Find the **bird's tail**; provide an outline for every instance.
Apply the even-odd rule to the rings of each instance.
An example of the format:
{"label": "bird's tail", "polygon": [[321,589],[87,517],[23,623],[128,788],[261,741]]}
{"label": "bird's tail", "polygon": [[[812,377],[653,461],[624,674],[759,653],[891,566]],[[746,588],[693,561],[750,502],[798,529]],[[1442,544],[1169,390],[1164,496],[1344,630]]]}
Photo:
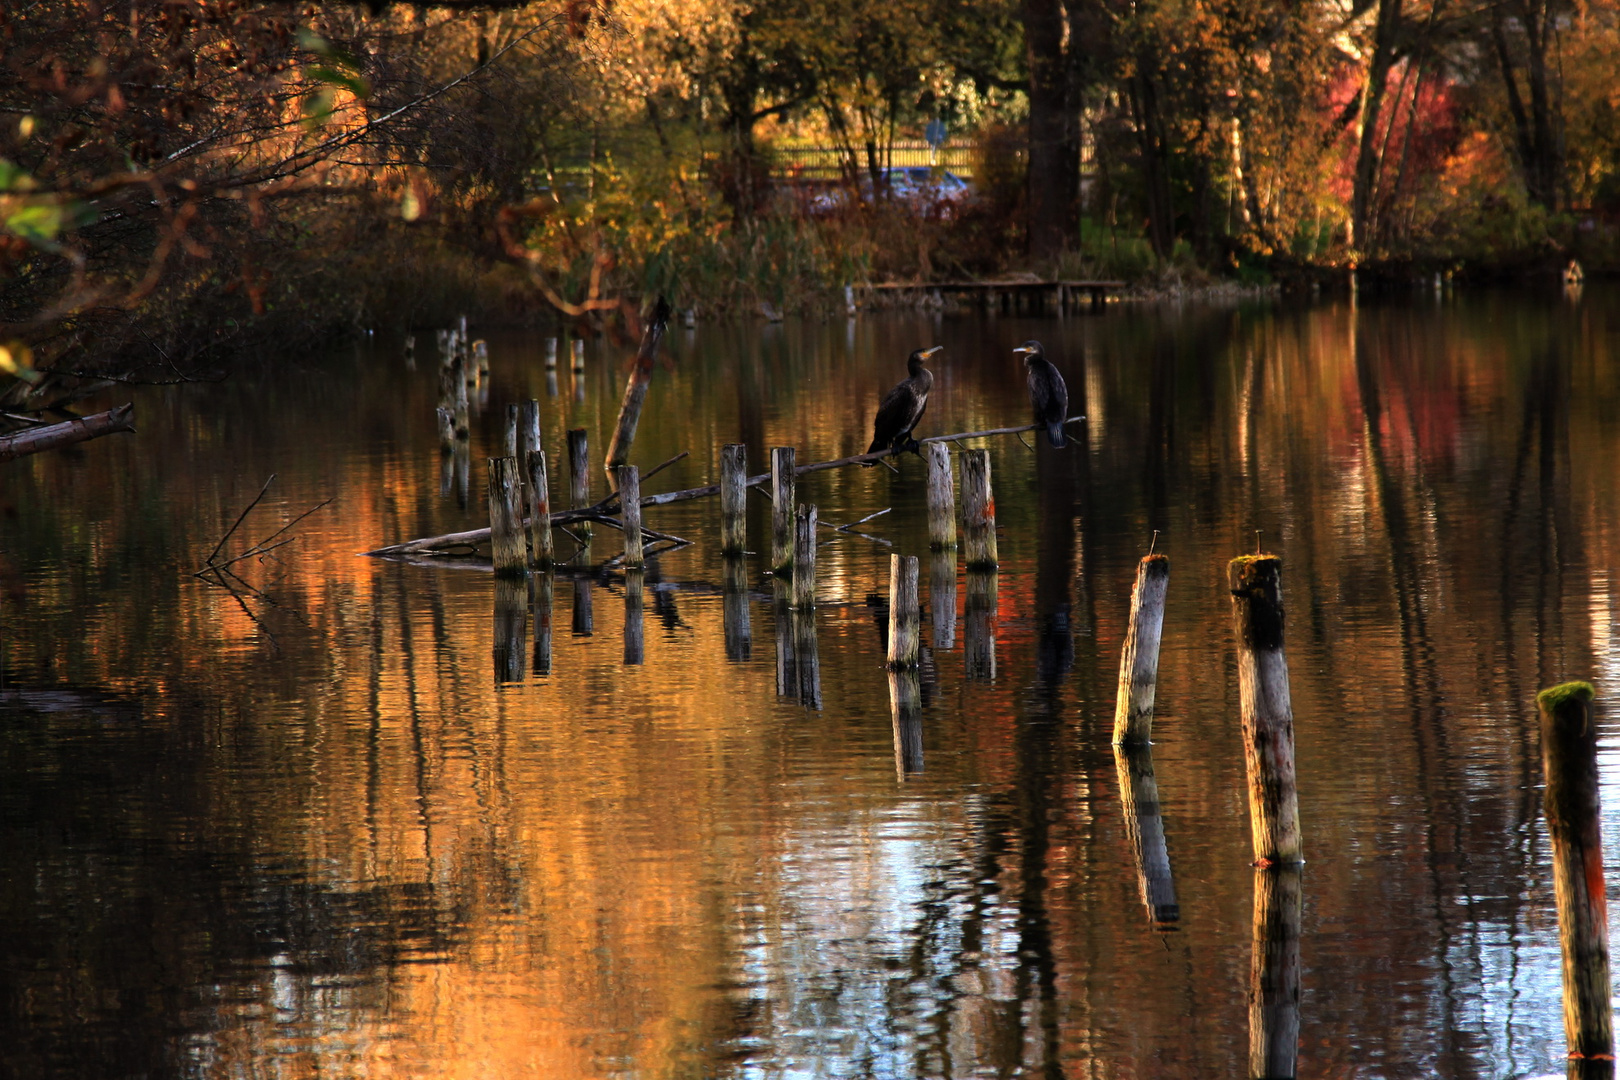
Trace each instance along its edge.
{"label": "bird's tail", "polygon": [[1054,448],[1061,448],[1066,446],[1067,441],[1063,422],[1059,421],[1048,425],[1047,430],[1049,442]]}
{"label": "bird's tail", "polygon": [[[870,454],[879,452],[885,449],[878,441],[874,441],[867,449],[865,453]],[[875,466],[876,461],[865,461],[860,463],[861,467],[868,468]]]}

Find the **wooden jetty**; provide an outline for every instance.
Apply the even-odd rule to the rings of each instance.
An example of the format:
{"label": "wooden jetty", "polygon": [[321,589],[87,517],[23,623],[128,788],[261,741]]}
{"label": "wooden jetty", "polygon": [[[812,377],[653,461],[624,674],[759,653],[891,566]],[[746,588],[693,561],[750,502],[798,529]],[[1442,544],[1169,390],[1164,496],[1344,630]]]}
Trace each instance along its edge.
{"label": "wooden jetty", "polygon": [[1049,300],[1052,308],[1059,312],[1070,310],[1081,296],[1089,296],[1091,311],[1103,310],[1108,292],[1124,290],[1126,283],[1122,281],[1102,280],[1044,279],[1032,278],[970,281],[916,282],[888,282],[871,284],[869,288],[875,292],[897,294],[918,293],[942,297],[949,295],[969,299],[983,306],[998,306],[1005,314],[1023,311],[1038,312],[1046,309]]}

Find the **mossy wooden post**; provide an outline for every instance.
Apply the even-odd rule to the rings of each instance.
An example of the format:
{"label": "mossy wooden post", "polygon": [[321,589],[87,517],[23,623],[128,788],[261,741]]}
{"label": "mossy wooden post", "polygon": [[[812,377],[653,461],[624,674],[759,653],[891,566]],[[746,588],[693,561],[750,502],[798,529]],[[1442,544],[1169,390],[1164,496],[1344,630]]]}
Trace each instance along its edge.
{"label": "mossy wooden post", "polygon": [[495,684],[522,682],[525,677],[527,616],[529,595],[527,582],[517,577],[496,577],[494,592],[493,627],[494,631],[492,649],[494,672]]}
{"label": "mossy wooden post", "polygon": [[924,772],[923,739],[922,735],[919,673],[914,669],[892,669],[888,672],[896,770],[897,779],[903,782],[908,778]]}
{"label": "mossy wooden post", "polygon": [[915,668],[918,663],[920,640],[920,621],[918,587],[918,561],[916,557],[891,554],[890,563],[889,609],[887,667],[895,670]]}
{"label": "mossy wooden post", "polygon": [[644,572],[639,569],[630,569],[625,572],[624,661],[625,665],[639,665],[644,663]]}
{"label": "mossy wooden post", "polygon": [[962,455],[963,516],[964,520],[966,564],[969,570],[984,570],[997,568],[998,562],[995,510],[991,481],[991,468],[988,450],[965,450]]}
{"label": "mossy wooden post", "polygon": [[932,646],[937,651],[954,649],[956,632],[957,570],[956,553],[954,549],[944,549],[930,553],[930,613],[932,628]]}
{"label": "mossy wooden post", "polygon": [[544,365],[546,369],[554,369],[557,367],[558,355],[558,347],[559,343],[557,337],[547,338]]}
{"label": "mossy wooden post", "polygon": [[1229,564],[1229,580],[1237,645],[1242,735],[1247,773],[1252,840],[1256,865],[1293,864],[1304,862],[1298,814],[1292,717],[1287,665],[1284,649],[1284,611],[1280,585],[1281,559],[1271,554],[1236,557]]}
{"label": "mossy wooden post", "polygon": [[721,548],[723,556],[732,557],[742,556],[746,548],[746,446],[742,444],[727,444],[721,449],[720,468]]}
{"label": "mossy wooden post", "polygon": [[608,445],[605,464],[610,469],[627,464],[657,357],[658,346],[666,331],[670,309],[666,301],[660,297],[645,331],[627,383],[614,433]]}
{"label": "mossy wooden post", "polygon": [[1302,904],[1302,868],[1295,865],[1259,869],[1255,872],[1249,1000],[1250,1046],[1249,1077],[1281,1080],[1296,1077],[1300,1021],[1300,947]]}
{"label": "mossy wooden post", "polygon": [[996,676],[996,643],[995,639],[999,584],[997,570],[970,570],[967,575],[965,610],[965,645],[964,654],[967,677],[974,679],[993,680]]}
{"label": "mossy wooden post", "polygon": [[793,559],[795,498],[796,494],[795,449],[791,447],[778,447],[771,450],[772,545],[771,550],[771,570],[778,576],[785,575],[791,568]]}
{"label": "mossy wooden post", "polygon": [[531,568],[544,569],[551,567],[554,560],[553,540],[549,519],[550,511],[549,483],[546,456],[542,450],[530,449],[526,456],[528,482],[525,487],[528,505],[529,564]]}
{"label": "mossy wooden post", "polygon": [[1127,836],[1132,848],[1138,873],[1141,898],[1150,917],[1156,926],[1163,928],[1180,921],[1150,747],[1115,744],[1114,750]]}
{"label": "mossy wooden post", "polygon": [[1570,1060],[1587,1060],[1613,1054],[1610,972],[1600,810],[1597,740],[1592,685],[1573,681],[1541,692],[1538,699],[1545,784],[1544,809],[1552,849],[1553,873],[1562,960],[1564,1026]]}
{"label": "mossy wooden post", "polygon": [[491,534],[491,550],[495,573],[502,576],[519,575],[525,572],[527,561],[527,546],[522,527],[521,486],[517,462],[513,457],[489,458],[488,500]]}
{"label": "mossy wooden post", "polygon": [[955,489],[949,452],[946,442],[930,442],[923,445],[923,454],[927,467],[927,514],[930,545],[931,549],[955,549],[957,542]]}
{"label": "mossy wooden post", "polygon": [[572,612],[571,630],[574,636],[590,636],[594,635],[593,596],[594,581],[587,575],[574,576],[574,602]]}
{"label": "mossy wooden post", "polygon": [[[567,440],[570,474],[570,508],[578,510],[591,505],[587,431],[583,427],[567,430]],[[572,531],[588,544],[592,536],[592,525],[588,520],[574,524]]]}
{"label": "mossy wooden post", "polygon": [[505,456],[520,460],[519,430],[520,422],[520,407],[518,403],[509,403],[506,412],[505,445]]}
{"label": "mossy wooden post", "polygon": [[1125,745],[1146,746],[1150,742],[1155,703],[1157,670],[1169,566],[1167,556],[1154,554],[1140,560],[1132,593],[1129,622],[1119,671],[1113,741],[1116,746]]}
{"label": "mossy wooden post", "polygon": [[543,444],[540,409],[540,402],[536,399],[530,399],[521,403],[519,427],[519,459],[526,462],[528,452],[542,449]]}
{"label": "mossy wooden post", "polygon": [[530,581],[532,610],[535,638],[533,657],[533,673],[537,678],[551,675],[554,620],[554,601],[555,575],[548,570],[531,576]]}
{"label": "mossy wooden post", "polygon": [[815,505],[806,504],[798,507],[795,525],[795,536],[792,567],[793,597],[793,607],[798,610],[808,610],[814,608],[816,596],[815,578],[817,541],[816,536],[818,511]]}
{"label": "mossy wooden post", "polygon": [[723,625],[727,660],[742,662],[751,659],[751,613],[746,564],[741,556],[726,556],[723,567]]}
{"label": "mossy wooden post", "polygon": [[640,569],[644,564],[639,481],[639,468],[632,465],[615,467],[614,474],[621,505],[621,517],[624,535],[624,564],[627,569]]}

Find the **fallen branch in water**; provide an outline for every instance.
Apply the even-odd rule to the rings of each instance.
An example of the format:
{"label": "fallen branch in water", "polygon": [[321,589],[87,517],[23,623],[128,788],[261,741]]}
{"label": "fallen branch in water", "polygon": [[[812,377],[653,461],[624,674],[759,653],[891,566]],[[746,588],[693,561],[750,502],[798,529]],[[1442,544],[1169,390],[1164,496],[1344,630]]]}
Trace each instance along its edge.
{"label": "fallen branch in water", "polygon": [[[489,527],[403,542],[362,553],[374,557],[395,557],[447,548],[471,546],[487,542],[490,536]],[[548,519],[554,528],[576,522],[601,520],[617,500],[616,493],[589,507],[552,512]],[[795,470],[796,475],[876,462],[902,451],[884,450],[798,466]],[[660,506],[718,495],[720,488],[718,484],[641,497],[639,505],[644,508]],[[1045,425],[1026,425],[927,437],[918,443],[959,442],[971,439],[1040,430]],[[745,487],[755,487],[770,481],[769,472],[745,478]],[[1065,423],[1071,424],[1083,421],[1084,417],[1070,417]]]}
{"label": "fallen branch in water", "polygon": [[0,462],[6,461],[118,432],[134,432],[133,404],[127,404],[105,412],[56,424],[47,425],[0,437]]}

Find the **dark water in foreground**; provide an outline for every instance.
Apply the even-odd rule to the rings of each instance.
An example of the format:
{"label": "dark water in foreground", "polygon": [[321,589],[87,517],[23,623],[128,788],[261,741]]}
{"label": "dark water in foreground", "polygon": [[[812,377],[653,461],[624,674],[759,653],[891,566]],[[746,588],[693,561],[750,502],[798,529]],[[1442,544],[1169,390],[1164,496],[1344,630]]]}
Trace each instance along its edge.
{"label": "dark water in foreground", "polygon": [[[1014,343],[1041,336],[1091,421],[1068,454],[992,441],[1002,567],[992,586],[927,560],[919,462],[804,477],[799,494],[835,524],[894,507],[865,528],[925,560],[921,751],[897,755],[874,593],[886,589],[888,547],[848,537],[822,547],[818,709],[779,691],[777,624],[755,559],[750,644],[727,646],[714,501],[649,512],[649,525],[698,541],[652,568],[638,609],[619,576],[554,579],[549,674],[528,624],[519,681],[497,684],[497,591],[490,574],[356,558],[381,542],[478,525],[436,449],[432,348],[409,370],[394,342],[273,367],[220,385],[134,391],[140,432],[0,467],[0,1075],[7,1077],[1227,1077],[1245,1075],[1253,894],[1224,562],[1262,539],[1284,559],[1304,838],[1300,1075],[1518,1077],[1562,1071],[1559,977],[1532,701],[1536,689],[1575,676],[1620,689],[1620,296],[1595,290],[1581,300],[1501,295],[1303,310],[1139,308],[1068,321],[891,316],[836,323],[674,331],[635,452],[644,468],[689,449],[648,492],[708,482],[722,443],[798,447],[802,462],[864,450],[872,404],[917,344],[946,345],[925,434],[1020,423],[1026,408]],[[1176,921],[1147,909],[1109,737],[1133,569],[1155,529],[1172,565],[1153,753]],[[588,377],[548,395],[538,338],[491,335],[492,383],[473,435],[473,504],[508,401],[538,396],[554,463],[565,426],[585,425],[599,448],[618,405],[624,350],[592,347]],[[238,596],[191,576],[272,472],[271,493],[223,549],[232,556],[326,498],[272,557],[239,562]],[[1620,841],[1620,791],[1605,759],[1610,842]],[[769,507],[754,495],[750,546],[762,546]]]}

